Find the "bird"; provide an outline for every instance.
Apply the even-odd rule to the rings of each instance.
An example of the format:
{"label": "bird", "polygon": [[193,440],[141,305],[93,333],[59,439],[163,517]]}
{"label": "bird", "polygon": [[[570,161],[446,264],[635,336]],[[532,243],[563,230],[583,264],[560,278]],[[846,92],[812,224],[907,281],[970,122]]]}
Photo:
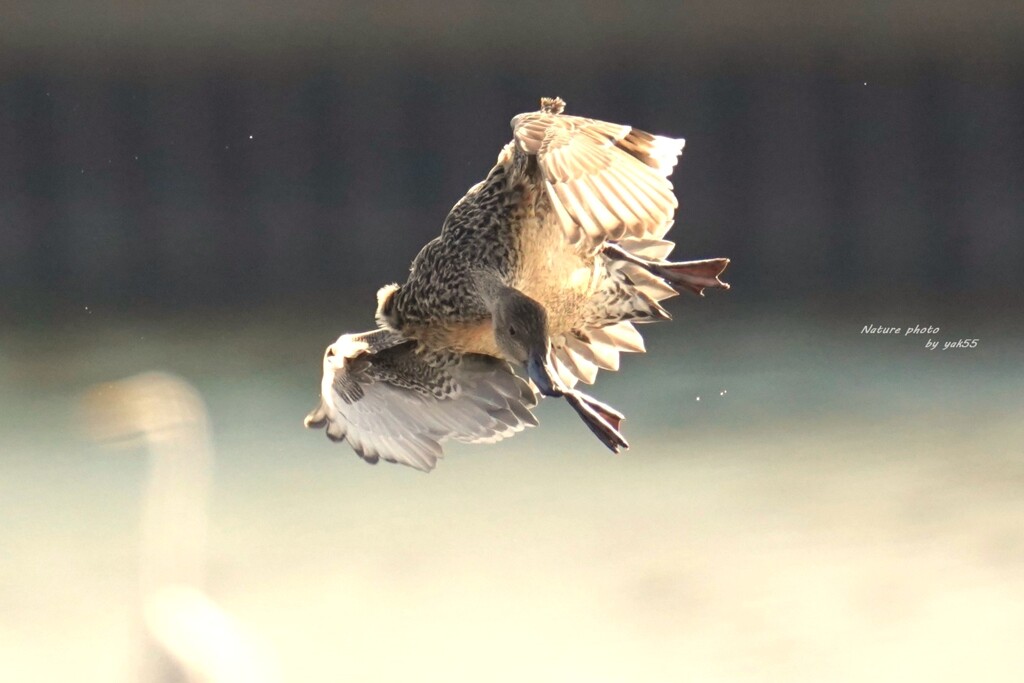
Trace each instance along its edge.
{"label": "bird", "polygon": [[147,482],[142,498],[139,569],[139,604],[135,618],[141,628],[135,647],[132,680],[160,683],[201,680],[211,683],[275,683],[281,680],[277,658],[264,644],[256,642],[236,618],[206,593],[208,512],[215,454],[206,405],[198,391],[182,378],[162,372],[147,372],[121,380],[96,384],[82,398],[82,418],[90,436],[99,443],[113,447],[145,446],[149,458]]}
{"label": "bird", "polygon": [[631,126],[564,114],[565,101],[542,97],[540,109],[511,118],[512,140],[503,146],[494,167],[455,204],[443,222],[440,235],[427,243],[413,260],[406,283],[385,285],[377,292],[376,330],[342,335],[324,351],[320,403],[304,420],[308,428],[323,428],[332,441],[348,441],[358,455],[373,465],[382,460],[430,472],[442,456],[444,440],[490,444],[538,424],[533,411],[541,397],[563,398],[592,432],[613,453],[630,447],[620,430],[624,414],[577,389],[579,383],[593,384],[599,370],[618,371],[620,352],[645,352],[643,338],[633,325],[672,319],[660,302],[687,290],[702,297],[706,288],[730,289],[720,277],[730,261],[726,257],[678,262],[666,260],[675,245],[667,239],[678,203],[669,178],[683,150],[684,140],[652,134]]}

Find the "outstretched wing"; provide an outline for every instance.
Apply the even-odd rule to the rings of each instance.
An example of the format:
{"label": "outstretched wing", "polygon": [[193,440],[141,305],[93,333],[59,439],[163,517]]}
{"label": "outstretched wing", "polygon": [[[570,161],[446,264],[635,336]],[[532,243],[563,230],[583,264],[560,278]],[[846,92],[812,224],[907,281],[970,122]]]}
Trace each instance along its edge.
{"label": "outstretched wing", "polygon": [[544,100],[545,107],[542,111],[520,114],[512,119],[515,145],[518,152],[535,158],[553,209],[571,243],[585,242],[587,246],[595,246],[606,240],[617,240],[626,236],[661,239],[671,226],[672,217],[678,204],[668,179],[682,151],[684,140],[657,136],[628,126],[560,114],[564,101]]}
{"label": "outstretched wing", "polygon": [[327,436],[335,441],[348,440],[358,455],[373,465],[381,459],[429,472],[443,455],[441,443],[448,439],[471,443],[495,442],[538,423],[530,411],[538,399],[527,383],[515,375],[507,362],[485,355],[417,351],[417,343],[386,329],[358,335],[344,335],[325,351],[321,404],[304,419],[308,428],[326,427]]}

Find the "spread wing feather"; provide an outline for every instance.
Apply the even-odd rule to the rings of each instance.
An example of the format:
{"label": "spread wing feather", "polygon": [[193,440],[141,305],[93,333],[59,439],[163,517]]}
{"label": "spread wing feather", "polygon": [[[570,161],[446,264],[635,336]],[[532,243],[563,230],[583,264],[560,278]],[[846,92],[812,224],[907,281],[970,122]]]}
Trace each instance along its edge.
{"label": "spread wing feather", "polygon": [[448,439],[471,443],[491,443],[538,424],[530,409],[536,405],[537,399],[527,382],[516,376],[507,362],[487,355],[419,352],[415,342],[387,329],[367,333],[343,336],[326,350],[320,405],[305,418],[306,427],[325,428],[329,438],[336,441],[347,440],[361,458],[373,464],[383,459],[429,472],[443,455],[441,443]]}
{"label": "spread wing feather", "polygon": [[571,243],[593,248],[605,241],[625,238],[660,239],[667,232],[678,204],[668,179],[682,151],[684,141],[655,135],[627,126],[541,110],[518,115],[512,121],[515,144],[519,153],[536,158],[552,208]]}

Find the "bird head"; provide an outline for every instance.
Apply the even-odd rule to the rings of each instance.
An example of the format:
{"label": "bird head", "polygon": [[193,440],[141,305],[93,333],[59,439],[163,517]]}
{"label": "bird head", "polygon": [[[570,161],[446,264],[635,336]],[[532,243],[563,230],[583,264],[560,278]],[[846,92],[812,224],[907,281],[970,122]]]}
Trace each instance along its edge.
{"label": "bird head", "polygon": [[508,359],[522,363],[527,362],[532,353],[545,353],[547,349],[547,316],[543,307],[533,299],[512,288],[504,288],[496,299],[492,314],[495,338],[498,347]]}
{"label": "bird head", "polygon": [[548,324],[546,311],[541,304],[515,289],[505,287],[498,291],[492,307],[492,317],[495,340],[499,349],[507,359],[525,365],[529,376],[545,395],[554,395],[556,391],[553,385],[553,373],[548,360],[550,345],[548,335]]}

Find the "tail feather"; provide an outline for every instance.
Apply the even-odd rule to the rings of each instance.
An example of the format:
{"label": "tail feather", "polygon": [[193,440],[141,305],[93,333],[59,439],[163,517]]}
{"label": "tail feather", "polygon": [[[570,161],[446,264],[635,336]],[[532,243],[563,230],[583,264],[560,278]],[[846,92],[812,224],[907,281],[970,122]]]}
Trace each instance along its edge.
{"label": "tail feather", "polygon": [[579,379],[588,384],[593,384],[596,379],[598,368],[596,364],[590,359],[581,350],[565,346],[564,351],[569,363],[570,368]]}
{"label": "tail feather", "polygon": [[674,224],[674,221],[667,221],[649,233],[651,237],[661,240],[671,229]]}
{"label": "tail feather", "polygon": [[[619,245],[628,251],[638,256],[654,260],[665,260],[675,247],[673,242],[659,238],[626,238],[618,241]],[[669,221],[666,226],[670,229],[674,221]]]}
{"label": "tail feather", "polygon": [[619,351],[613,347],[602,344],[593,339],[586,341],[574,336],[566,339],[566,346],[578,355],[582,356],[601,369],[617,371],[619,367]]}
{"label": "tail feather", "polygon": [[[645,352],[643,339],[634,324],[672,319],[659,302],[687,290],[702,296],[706,287],[729,289],[729,285],[719,278],[729,263],[729,259],[710,259],[686,262],[665,261],[674,248],[673,242],[661,239],[673,224],[668,220],[656,230],[650,230],[642,236],[623,237],[615,242],[607,243],[597,271],[600,277],[598,290],[592,295],[579,327],[570,333],[551,340],[556,371],[567,386],[574,387],[579,380],[589,384],[594,382],[599,369],[618,370],[621,352]],[[656,141],[639,136],[636,143],[638,149]],[[648,153],[646,159],[634,154],[639,160],[654,166],[655,157]],[[625,197],[626,204],[633,197]]]}
{"label": "tail feather", "polygon": [[551,355],[551,363],[560,381],[567,386],[571,388],[575,386],[579,380],[577,376],[571,371],[564,360],[565,354],[553,342],[553,352]]}
{"label": "tail feather", "polygon": [[637,288],[641,292],[647,295],[656,301],[667,299],[679,295],[678,291],[663,279],[653,274],[643,267],[632,263],[623,263],[621,267],[622,271]]}
{"label": "tail feather", "polygon": [[611,344],[622,351],[627,352],[644,353],[646,350],[642,335],[635,328],[631,322],[627,321],[618,322],[593,331],[592,329],[591,334],[604,336],[611,340]]}

